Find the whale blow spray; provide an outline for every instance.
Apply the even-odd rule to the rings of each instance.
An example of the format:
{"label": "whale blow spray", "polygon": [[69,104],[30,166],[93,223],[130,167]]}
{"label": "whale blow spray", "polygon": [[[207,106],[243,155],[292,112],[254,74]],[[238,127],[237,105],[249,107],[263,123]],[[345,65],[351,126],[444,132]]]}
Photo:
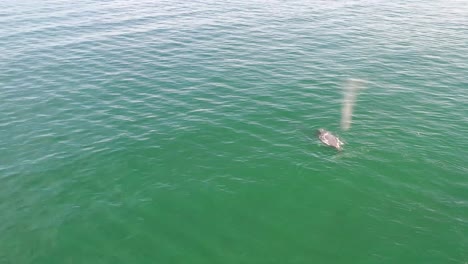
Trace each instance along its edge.
{"label": "whale blow spray", "polygon": [[359,91],[365,88],[366,81],[358,79],[348,79],[344,87],[344,97],[342,106],[341,129],[345,131],[349,129],[351,126],[353,108],[355,104],[357,95]]}

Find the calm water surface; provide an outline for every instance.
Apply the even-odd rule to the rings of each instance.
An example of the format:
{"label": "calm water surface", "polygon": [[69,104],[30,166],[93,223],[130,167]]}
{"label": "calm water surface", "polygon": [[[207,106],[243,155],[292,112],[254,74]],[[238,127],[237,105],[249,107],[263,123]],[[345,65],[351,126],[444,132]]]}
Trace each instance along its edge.
{"label": "calm water surface", "polygon": [[[106,1],[34,0],[22,1],[0,1],[0,263],[399,263],[468,263],[468,9],[466,1],[374,1],[366,0],[344,1],[146,1],[112,0]],[[351,129],[341,133],[339,127],[343,83],[349,78],[365,79],[368,87],[358,97]],[[339,134],[347,144],[341,154],[319,144],[313,133],[321,126]]]}

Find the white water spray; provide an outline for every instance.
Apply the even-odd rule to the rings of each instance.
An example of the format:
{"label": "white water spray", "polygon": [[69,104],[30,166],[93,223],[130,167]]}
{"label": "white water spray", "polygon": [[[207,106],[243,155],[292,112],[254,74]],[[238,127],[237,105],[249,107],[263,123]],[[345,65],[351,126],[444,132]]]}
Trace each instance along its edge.
{"label": "white water spray", "polygon": [[355,104],[357,96],[360,90],[365,89],[366,81],[358,79],[348,79],[344,87],[344,97],[342,106],[341,129],[345,131],[351,127],[352,117],[353,108]]}

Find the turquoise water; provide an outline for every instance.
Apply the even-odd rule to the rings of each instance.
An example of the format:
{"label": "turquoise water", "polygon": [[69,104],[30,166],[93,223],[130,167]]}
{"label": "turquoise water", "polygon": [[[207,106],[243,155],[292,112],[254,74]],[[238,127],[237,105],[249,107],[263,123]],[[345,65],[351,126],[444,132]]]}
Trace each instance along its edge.
{"label": "turquoise water", "polygon": [[[5,1],[0,4],[0,263],[468,263],[468,11],[465,1],[235,1],[136,1],[120,0],[98,1]],[[358,97],[351,129],[345,132],[339,130],[343,84],[351,77],[367,80],[367,88]],[[347,143],[342,153],[321,145],[315,137],[315,130],[322,127],[335,132]]]}

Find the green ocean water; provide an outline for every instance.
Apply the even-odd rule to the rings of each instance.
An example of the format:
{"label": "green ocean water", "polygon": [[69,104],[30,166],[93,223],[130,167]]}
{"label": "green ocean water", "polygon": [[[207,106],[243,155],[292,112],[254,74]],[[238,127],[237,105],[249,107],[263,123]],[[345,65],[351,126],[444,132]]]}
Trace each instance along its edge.
{"label": "green ocean water", "polygon": [[[0,4],[0,263],[405,263],[468,263],[468,10],[467,1],[369,1],[256,1],[136,1],[4,0]],[[367,88],[358,95],[351,130],[341,131],[339,126],[344,83],[351,78],[366,80]],[[314,136],[317,128],[327,128],[347,142],[342,153],[322,145]]]}

